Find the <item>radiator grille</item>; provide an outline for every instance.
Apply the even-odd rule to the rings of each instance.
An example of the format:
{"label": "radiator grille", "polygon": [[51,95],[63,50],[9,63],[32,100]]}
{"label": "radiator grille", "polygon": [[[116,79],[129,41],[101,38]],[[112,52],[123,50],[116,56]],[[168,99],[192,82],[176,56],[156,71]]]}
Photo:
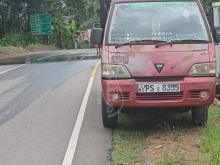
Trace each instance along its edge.
{"label": "radiator grille", "polygon": [[146,101],[163,100],[181,100],[183,97],[183,92],[176,92],[174,93],[146,93],[142,94],[138,93],[136,94],[137,100],[143,101],[147,100]]}
{"label": "radiator grille", "polygon": [[200,92],[202,91],[190,91],[189,95],[191,95],[188,97],[195,99],[201,98],[200,97]]}
{"label": "radiator grille", "polygon": [[130,94],[127,92],[123,92],[125,93],[120,93],[119,95],[121,100],[129,100],[130,98]]}

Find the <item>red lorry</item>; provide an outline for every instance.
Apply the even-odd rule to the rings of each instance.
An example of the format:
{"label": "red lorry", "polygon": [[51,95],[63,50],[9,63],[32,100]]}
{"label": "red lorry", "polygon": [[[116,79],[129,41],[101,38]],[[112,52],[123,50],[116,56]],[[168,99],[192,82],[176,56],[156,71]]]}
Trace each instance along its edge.
{"label": "red lorry", "polygon": [[182,0],[178,1],[166,0],[111,0],[101,0],[101,28],[96,28],[92,30],[91,39],[91,43],[102,45],[102,58],[101,69],[102,75],[101,79],[102,83],[102,113],[103,123],[105,127],[115,127],[117,123],[119,112],[128,112],[127,109],[131,109],[138,112],[139,107],[144,109],[147,113],[148,109],[164,108],[174,110],[192,111],[192,122],[197,126],[201,126],[207,123],[208,117],[208,106],[212,104],[215,97],[216,75],[216,66],[215,43],[205,13],[199,0]]}

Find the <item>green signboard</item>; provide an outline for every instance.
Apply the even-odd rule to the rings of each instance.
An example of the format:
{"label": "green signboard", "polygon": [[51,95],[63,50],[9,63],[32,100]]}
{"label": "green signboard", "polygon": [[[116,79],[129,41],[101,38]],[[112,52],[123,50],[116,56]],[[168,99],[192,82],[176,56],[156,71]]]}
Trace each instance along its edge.
{"label": "green signboard", "polygon": [[32,35],[48,35],[52,34],[52,30],[51,17],[49,14],[45,13],[43,14],[35,14],[31,16],[31,27]]}

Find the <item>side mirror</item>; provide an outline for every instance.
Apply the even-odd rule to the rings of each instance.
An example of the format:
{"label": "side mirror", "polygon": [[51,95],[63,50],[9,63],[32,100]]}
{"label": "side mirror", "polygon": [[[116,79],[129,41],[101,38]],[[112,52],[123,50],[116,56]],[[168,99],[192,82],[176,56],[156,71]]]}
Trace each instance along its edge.
{"label": "side mirror", "polygon": [[94,28],[93,30],[92,28],[90,39],[91,44],[94,44],[101,45],[102,43],[103,29],[101,28]]}
{"label": "side mirror", "polygon": [[215,37],[215,42],[218,42],[219,44],[220,40],[220,25],[219,27],[215,27],[215,32],[214,39]]}

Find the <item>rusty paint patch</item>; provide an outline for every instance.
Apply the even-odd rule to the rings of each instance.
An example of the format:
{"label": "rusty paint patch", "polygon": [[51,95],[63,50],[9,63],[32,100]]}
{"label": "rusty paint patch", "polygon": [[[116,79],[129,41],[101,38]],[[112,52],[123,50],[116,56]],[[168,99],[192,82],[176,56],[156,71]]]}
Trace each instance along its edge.
{"label": "rusty paint patch", "polygon": [[111,59],[112,63],[117,64],[129,64],[129,57],[127,56],[123,56],[113,55],[115,56],[111,56]]}
{"label": "rusty paint patch", "polygon": [[192,58],[193,60],[194,54],[192,53],[185,55],[182,60],[183,63],[190,61]]}
{"label": "rusty paint patch", "polygon": [[124,65],[128,64],[132,64],[132,61],[135,61],[133,60],[135,56],[134,54],[126,54],[116,53],[115,55],[111,55],[111,63],[116,64],[124,64]]}

